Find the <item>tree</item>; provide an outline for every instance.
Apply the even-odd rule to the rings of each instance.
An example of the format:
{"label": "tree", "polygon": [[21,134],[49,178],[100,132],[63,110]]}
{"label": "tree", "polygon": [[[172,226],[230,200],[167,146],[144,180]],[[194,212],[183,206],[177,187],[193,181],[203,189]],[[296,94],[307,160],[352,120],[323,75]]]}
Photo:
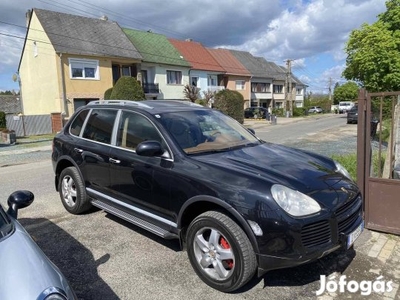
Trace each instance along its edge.
{"label": "tree", "polygon": [[200,89],[193,85],[187,84],[184,87],[183,93],[186,99],[187,99],[194,103],[199,97],[199,93]]}
{"label": "tree", "polygon": [[114,86],[111,94],[110,97],[111,100],[134,100],[138,101],[145,100],[145,94],[139,82],[133,77],[125,76],[121,76],[118,80]]}
{"label": "tree", "polygon": [[342,85],[336,86],[334,90],[333,98],[334,100],[334,104],[338,104],[341,101],[353,101],[357,100],[359,87],[356,82],[350,81]]}
{"label": "tree", "polygon": [[219,110],[231,117],[237,120],[238,122],[243,123],[244,121],[244,107],[243,109],[244,102],[244,98],[239,92],[226,89],[215,93],[214,108]]}
{"label": "tree", "polygon": [[342,75],[347,79],[358,82],[368,90],[372,92],[400,90],[400,0],[388,0],[386,4],[387,11],[378,16],[378,21],[371,25],[363,24],[360,29],[352,31],[346,45],[345,50],[347,55],[346,62],[346,67]]}

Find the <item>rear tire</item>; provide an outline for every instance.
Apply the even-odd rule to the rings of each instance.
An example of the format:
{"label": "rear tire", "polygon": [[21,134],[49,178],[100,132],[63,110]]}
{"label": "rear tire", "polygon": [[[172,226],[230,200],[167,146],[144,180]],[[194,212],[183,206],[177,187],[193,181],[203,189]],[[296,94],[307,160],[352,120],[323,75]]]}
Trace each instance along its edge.
{"label": "rear tire", "polygon": [[240,226],[225,214],[215,211],[209,211],[200,215],[192,221],[188,229],[187,236],[187,248],[188,256],[192,266],[197,274],[205,283],[213,288],[223,292],[231,292],[238,289],[248,282],[254,276],[257,266],[256,257],[252,246],[247,236]]}
{"label": "rear tire", "polygon": [[80,175],[78,171],[75,167],[68,167],[61,172],[58,187],[59,192],[62,203],[67,211],[73,214],[79,214],[85,212],[91,208],[91,204],[86,194],[85,187]]}

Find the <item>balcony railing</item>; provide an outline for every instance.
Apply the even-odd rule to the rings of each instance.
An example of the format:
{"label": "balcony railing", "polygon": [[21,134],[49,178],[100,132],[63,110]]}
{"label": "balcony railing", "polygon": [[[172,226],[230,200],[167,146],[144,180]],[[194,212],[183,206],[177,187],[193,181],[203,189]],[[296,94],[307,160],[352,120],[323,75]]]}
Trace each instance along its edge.
{"label": "balcony railing", "polygon": [[159,94],[159,84],[157,83],[143,83],[142,86],[145,94]]}

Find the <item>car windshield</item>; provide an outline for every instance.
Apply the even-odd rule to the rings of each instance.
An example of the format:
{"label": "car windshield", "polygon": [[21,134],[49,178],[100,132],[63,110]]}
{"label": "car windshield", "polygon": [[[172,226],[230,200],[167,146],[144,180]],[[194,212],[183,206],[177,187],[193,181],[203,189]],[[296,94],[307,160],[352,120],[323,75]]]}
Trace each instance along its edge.
{"label": "car windshield", "polygon": [[13,228],[12,224],[9,222],[3,209],[0,203],[0,240],[4,237],[11,233]]}
{"label": "car windshield", "polygon": [[162,124],[176,141],[181,148],[188,154],[194,154],[198,153],[226,151],[243,147],[257,145],[261,143],[258,139],[236,121],[220,112],[215,110],[195,110],[191,111],[177,112],[160,114],[160,120]]}

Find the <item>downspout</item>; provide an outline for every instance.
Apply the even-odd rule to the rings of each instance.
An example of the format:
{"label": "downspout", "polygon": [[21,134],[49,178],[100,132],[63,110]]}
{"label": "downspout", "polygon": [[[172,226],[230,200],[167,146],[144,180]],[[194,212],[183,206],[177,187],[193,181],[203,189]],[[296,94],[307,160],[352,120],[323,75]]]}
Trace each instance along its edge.
{"label": "downspout", "polygon": [[62,61],[62,53],[59,53],[59,58],[61,78],[61,102],[60,104],[62,117],[64,117],[66,115],[70,116],[69,115],[67,112],[66,101],[66,94],[65,89],[66,91],[65,84],[65,80],[64,67]]}

